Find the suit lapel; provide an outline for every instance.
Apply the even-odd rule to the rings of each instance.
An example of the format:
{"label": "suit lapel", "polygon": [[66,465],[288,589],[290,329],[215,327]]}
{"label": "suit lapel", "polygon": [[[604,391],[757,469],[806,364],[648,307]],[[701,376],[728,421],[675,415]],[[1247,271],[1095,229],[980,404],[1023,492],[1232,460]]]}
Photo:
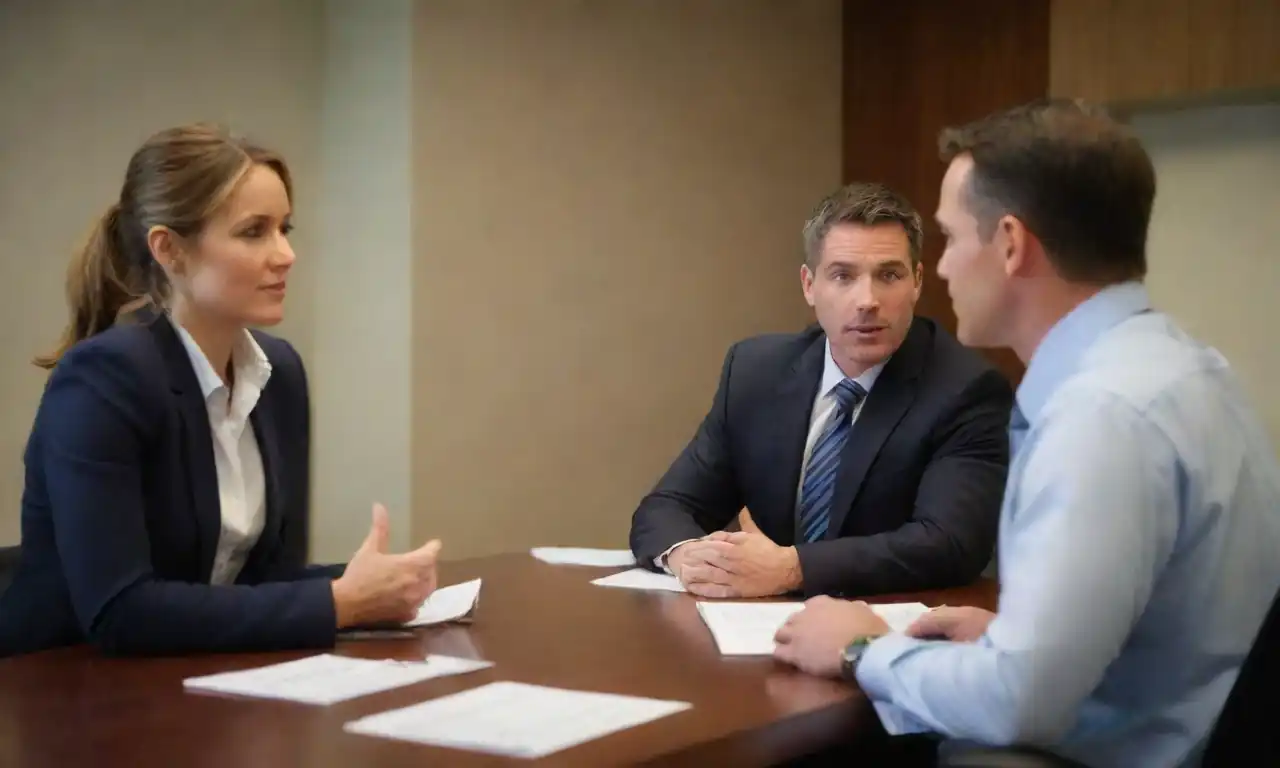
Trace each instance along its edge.
{"label": "suit lapel", "polygon": [[[780,475],[784,483],[778,492],[780,496],[780,508],[793,510],[791,517],[794,524],[794,510],[805,444],[815,397],[821,380],[824,360],[825,338],[820,332],[795,362],[778,389],[777,425],[774,466],[784,468]],[[795,535],[793,523],[791,533]],[[777,542],[784,545],[790,542]]]}
{"label": "suit lapel", "polygon": [[908,410],[916,395],[915,381],[918,376],[930,341],[928,330],[921,321],[916,320],[903,343],[886,365],[873,386],[854,424],[842,454],[833,497],[829,523],[825,538],[837,538],[872,464],[891,433]]}
{"label": "suit lapel", "polygon": [[173,327],[163,314],[150,313],[147,321],[168,367],[171,388],[178,403],[182,429],[183,465],[187,472],[193,512],[198,533],[199,579],[206,581],[210,578],[221,530],[221,509],[213,444],[206,403],[186,350]]}

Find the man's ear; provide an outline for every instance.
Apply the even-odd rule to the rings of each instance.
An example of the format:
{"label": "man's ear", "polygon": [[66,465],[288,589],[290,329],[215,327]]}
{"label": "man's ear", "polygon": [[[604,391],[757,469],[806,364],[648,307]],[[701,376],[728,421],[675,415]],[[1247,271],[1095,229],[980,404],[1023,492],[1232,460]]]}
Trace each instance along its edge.
{"label": "man's ear", "polygon": [[813,288],[814,275],[807,264],[801,265],[800,274],[802,291],[806,301],[810,307],[814,307]]}
{"label": "man's ear", "polygon": [[995,233],[993,237],[996,241],[995,245],[1003,259],[1007,276],[1013,276],[1024,271],[1028,267],[1027,254],[1027,249],[1033,236],[1020,219],[1011,215],[1005,215],[998,221]]}

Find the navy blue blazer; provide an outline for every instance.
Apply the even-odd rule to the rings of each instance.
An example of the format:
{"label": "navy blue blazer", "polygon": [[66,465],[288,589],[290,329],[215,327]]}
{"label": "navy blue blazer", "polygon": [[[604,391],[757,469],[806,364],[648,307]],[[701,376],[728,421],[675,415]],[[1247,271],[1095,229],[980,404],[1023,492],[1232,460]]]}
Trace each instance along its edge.
{"label": "navy blue blazer", "polygon": [[331,588],[332,569],[307,566],[309,498],[309,399],[303,363],[288,342],[258,332],[254,334],[273,367],[251,419],[264,463],[267,521],[234,586],[208,584],[221,528],[220,500],[207,408],[189,357],[175,329],[163,315],[151,314],[106,331],[74,346],[50,374],[25,452],[26,473],[21,515],[22,557],[13,581],[0,600],[0,657],[85,642],[111,654],[148,654],[325,647],[336,640],[336,620]]}

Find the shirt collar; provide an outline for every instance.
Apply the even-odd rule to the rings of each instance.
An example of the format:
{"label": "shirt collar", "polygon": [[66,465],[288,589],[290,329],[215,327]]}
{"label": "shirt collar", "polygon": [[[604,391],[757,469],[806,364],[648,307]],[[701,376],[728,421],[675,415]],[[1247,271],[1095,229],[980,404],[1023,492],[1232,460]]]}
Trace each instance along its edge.
{"label": "shirt collar", "polygon": [[[252,335],[246,330],[234,346],[232,352],[232,364],[236,381],[248,383],[260,389],[264,386],[271,373],[272,367],[265,353]],[[167,317],[177,332],[189,357],[204,398],[206,398],[226,385],[190,333],[171,317]]]}
{"label": "shirt collar", "polygon": [[1028,424],[1034,424],[1041,410],[1056,390],[1078,367],[1082,355],[1103,333],[1126,319],[1149,309],[1151,305],[1146,288],[1139,282],[1130,281],[1106,287],[1079,305],[1055,324],[1034,352],[1017,391],[1017,414]]}
{"label": "shirt collar", "polygon": [[[848,378],[835,362],[832,355],[830,343],[828,339],[825,343],[825,357],[823,374],[819,392],[821,398],[829,395],[839,382]],[[868,394],[885,366],[886,360],[874,366],[852,380],[858,383]]]}

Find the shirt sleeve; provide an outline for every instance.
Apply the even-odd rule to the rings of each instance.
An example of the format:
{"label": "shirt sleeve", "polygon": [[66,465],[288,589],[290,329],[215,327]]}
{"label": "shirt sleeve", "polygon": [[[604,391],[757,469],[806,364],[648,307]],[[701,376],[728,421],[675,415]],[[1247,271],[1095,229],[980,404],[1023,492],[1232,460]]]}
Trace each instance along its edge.
{"label": "shirt sleeve", "polygon": [[1170,556],[1177,535],[1182,471],[1171,443],[1148,419],[1117,397],[1096,394],[1069,396],[1042,415],[1014,462],[1002,526],[1001,592],[997,613],[984,636],[974,643],[925,641],[892,634],[871,644],[859,665],[857,676],[862,689],[878,705],[890,733],[930,730],[948,737],[994,744],[1048,745],[1060,740],[1075,722],[1078,711],[1120,651],[1145,606],[1157,576]]}

